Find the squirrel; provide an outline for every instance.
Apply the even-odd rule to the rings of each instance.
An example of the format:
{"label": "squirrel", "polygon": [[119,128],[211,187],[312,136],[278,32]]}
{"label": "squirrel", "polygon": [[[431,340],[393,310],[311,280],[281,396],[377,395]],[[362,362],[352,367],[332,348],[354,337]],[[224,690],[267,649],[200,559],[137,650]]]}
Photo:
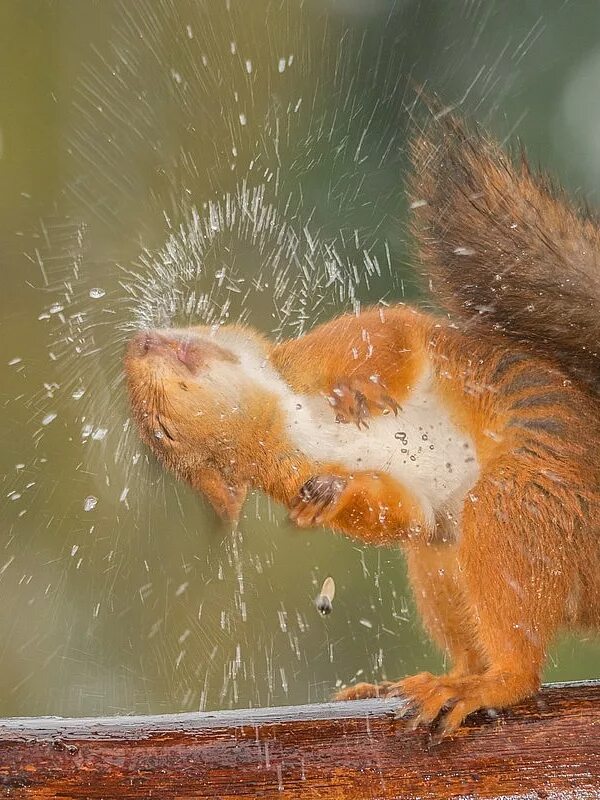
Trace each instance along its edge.
{"label": "squirrel", "polygon": [[246,325],[141,331],[132,338],[125,354],[125,372],[133,414],[142,437],[165,466],[201,493],[224,519],[237,520],[248,490],[260,490],[286,507],[297,527],[326,526],[368,543],[403,547],[418,610],[427,631],[452,662],[447,675],[422,674],[376,685],[361,682],[340,691],[336,698],[403,697],[411,727],[427,725],[436,740],[452,732],[476,709],[509,707],[537,691],[548,646],[560,629],[600,629],[600,405],[597,389],[600,376],[600,228],[525,163],[509,158],[491,138],[450,113],[441,115],[412,141],[411,226],[418,262],[444,315],[436,315],[402,304],[338,316],[298,338],[275,343]]}

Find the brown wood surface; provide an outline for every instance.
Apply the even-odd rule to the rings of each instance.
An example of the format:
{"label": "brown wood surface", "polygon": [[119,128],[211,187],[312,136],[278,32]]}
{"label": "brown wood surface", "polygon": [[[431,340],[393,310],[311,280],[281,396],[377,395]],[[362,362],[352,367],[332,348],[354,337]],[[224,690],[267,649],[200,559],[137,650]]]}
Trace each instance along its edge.
{"label": "brown wood surface", "polygon": [[390,798],[546,798],[555,800],[600,798],[600,682],[547,686],[534,699],[494,717],[482,713],[472,718],[455,736],[431,748],[425,730],[411,731],[392,714],[399,702],[375,700],[296,707],[143,717],[67,719],[53,717],[0,720],[0,796],[15,798],[218,798],[275,798],[279,800],[325,798],[360,800]]}

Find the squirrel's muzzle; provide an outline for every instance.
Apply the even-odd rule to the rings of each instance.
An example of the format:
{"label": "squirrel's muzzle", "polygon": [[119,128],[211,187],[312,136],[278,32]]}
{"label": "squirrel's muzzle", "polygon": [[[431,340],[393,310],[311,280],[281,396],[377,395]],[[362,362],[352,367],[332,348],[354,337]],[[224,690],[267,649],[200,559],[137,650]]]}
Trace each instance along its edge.
{"label": "squirrel's muzzle", "polygon": [[166,365],[170,363],[174,365],[178,363],[184,365],[191,373],[195,374],[199,368],[207,363],[213,343],[207,342],[193,333],[187,332],[181,333],[173,331],[150,330],[141,332],[130,341],[128,348],[127,357],[131,359],[156,359]]}
{"label": "squirrel's muzzle", "polygon": [[126,360],[135,361],[151,360],[165,366],[178,367],[182,365],[195,376],[201,368],[208,367],[213,361],[225,361],[234,362],[238,360],[234,355],[207,338],[191,330],[174,330],[165,329],[142,331],[134,336],[130,341],[127,349]]}

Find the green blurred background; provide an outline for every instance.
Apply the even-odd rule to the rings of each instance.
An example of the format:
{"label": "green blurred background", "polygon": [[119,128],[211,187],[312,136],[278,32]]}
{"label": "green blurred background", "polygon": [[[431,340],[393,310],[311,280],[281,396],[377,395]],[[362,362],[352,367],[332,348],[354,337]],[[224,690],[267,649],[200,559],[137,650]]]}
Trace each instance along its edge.
{"label": "green blurred background", "polygon": [[[238,198],[244,184],[297,240],[298,267],[313,268],[330,246],[361,270],[365,252],[393,269],[356,288],[359,299],[416,297],[417,289],[406,241],[405,147],[412,116],[410,81],[424,83],[489,127],[502,141],[522,138],[532,158],[594,204],[600,175],[600,7],[596,1],[528,0],[430,2],[378,0],[233,0],[130,2],[79,0],[5,0],[0,6],[0,149],[1,378],[0,715],[151,712],[319,701],[344,681],[390,677],[443,666],[416,620],[399,551],[365,548],[325,531],[296,532],[264,498],[250,499],[237,536],[219,526],[197,497],[160,472],[129,430],[120,379],[122,347],[141,302],[151,320],[162,302],[158,288],[141,297],[146,275],[170,259],[151,256],[192,212],[210,218],[212,203]],[[215,271],[233,269],[250,293],[232,294],[234,307],[266,332],[280,330],[268,275],[275,225],[261,227],[256,217],[214,230],[199,285],[210,288]],[[569,637],[552,649],[546,679],[573,679],[600,676],[600,646]],[[320,289],[306,295],[291,315],[308,323],[337,307]],[[321,582],[330,573],[338,585],[333,615],[322,620],[312,604]],[[183,304],[194,287],[171,263],[162,279]]]}

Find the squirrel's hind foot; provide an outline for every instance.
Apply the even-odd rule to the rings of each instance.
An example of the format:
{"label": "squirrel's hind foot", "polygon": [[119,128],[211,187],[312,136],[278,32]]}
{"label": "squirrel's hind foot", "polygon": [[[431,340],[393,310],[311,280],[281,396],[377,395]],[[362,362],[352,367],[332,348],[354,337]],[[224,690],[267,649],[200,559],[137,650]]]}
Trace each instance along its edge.
{"label": "squirrel's hind foot", "polygon": [[455,676],[449,675],[437,676],[424,672],[396,682],[387,681],[380,684],[360,683],[342,690],[335,695],[335,700],[349,700],[376,697],[405,699],[405,703],[397,710],[397,718],[408,719],[410,730],[423,725],[429,727],[432,745],[457,730],[468,715],[480,709],[510,706],[531,694],[537,689],[537,681],[531,676],[523,676],[491,670],[485,674]]}
{"label": "squirrel's hind foot", "polygon": [[340,701],[372,698],[379,697],[387,699],[396,697],[405,701],[397,710],[396,715],[398,719],[407,719],[409,729],[413,730],[422,725],[430,726],[431,738],[434,743],[456,730],[461,724],[467,715],[480,707],[479,701],[472,698],[469,703],[468,696],[463,697],[459,685],[462,679],[456,679],[445,676],[437,676],[424,672],[396,682],[386,681],[379,684],[359,683],[341,690],[335,694],[334,699]]}

